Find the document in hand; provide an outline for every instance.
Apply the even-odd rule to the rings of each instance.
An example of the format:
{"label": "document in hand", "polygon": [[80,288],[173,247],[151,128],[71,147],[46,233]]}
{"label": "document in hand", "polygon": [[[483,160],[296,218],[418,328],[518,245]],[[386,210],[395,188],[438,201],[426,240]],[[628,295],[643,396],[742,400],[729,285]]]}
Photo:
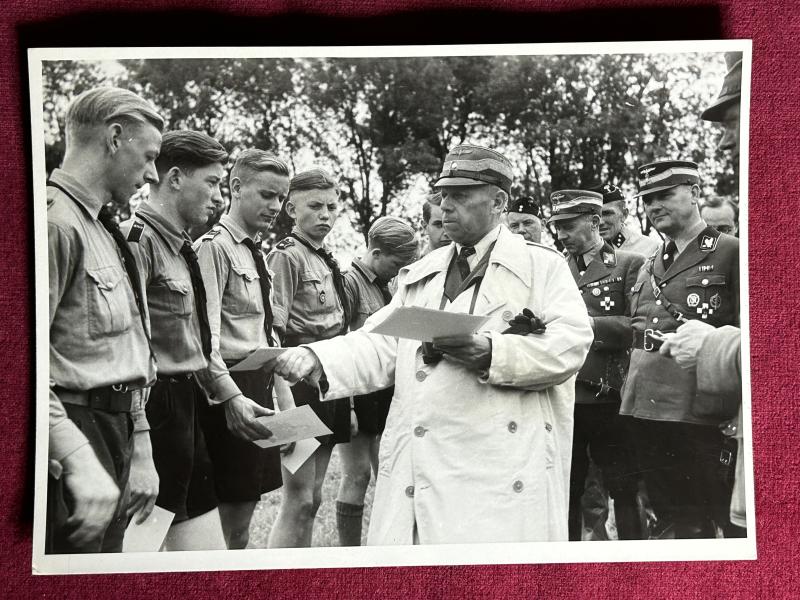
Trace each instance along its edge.
{"label": "document in hand", "polygon": [[382,322],[372,329],[371,333],[429,342],[438,337],[465,335],[469,335],[474,333],[489,320],[488,316],[473,315],[416,307],[398,307]]}
{"label": "document in hand", "polygon": [[318,436],[331,434],[332,432],[319,418],[307,404],[299,407],[280,412],[268,417],[261,417],[257,420],[270,429],[273,435],[269,439],[253,441],[259,446],[265,448],[289,443]]}
{"label": "document in hand", "polygon": [[247,357],[235,365],[229,368],[229,371],[252,371],[260,369],[262,366],[275,358],[287,350],[287,348],[264,347],[257,349]]}
{"label": "document in hand", "polygon": [[159,552],[174,518],[175,514],[156,505],[147,519],[141,524],[136,524],[137,513],[133,518],[127,528],[123,540],[123,552]]}
{"label": "document in hand", "polygon": [[281,457],[282,465],[286,468],[293,474],[307,461],[321,444],[314,438],[307,439],[298,441],[290,453]]}

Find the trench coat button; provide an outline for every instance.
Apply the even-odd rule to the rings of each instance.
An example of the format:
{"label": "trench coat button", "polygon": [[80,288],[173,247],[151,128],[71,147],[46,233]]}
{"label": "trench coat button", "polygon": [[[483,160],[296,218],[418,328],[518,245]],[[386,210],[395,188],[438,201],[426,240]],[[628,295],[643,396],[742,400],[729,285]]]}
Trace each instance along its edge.
{"label": "trench coat button", "polygon": [[508,424],[508,431],[511,433],[515,433],[517,430],[517,423],[514,421],[510,421]]}
{"label": "trench coat button", "polygon": [[422,426],[416,426],[414,429],[414,434],[416,437],[420,437],[420,438],[424,436],[426,432],[426,429]]}
{"label": "trench coat button", "polygon": [[659,318],[657,317],[653,317],[652,320],[653,323],[657,323],[659,322]]}
{"label": "trench coat button", "polygon": [[511,320],[514,316],[513,312],[509,310],[507,310],[502,313],[502,319],[507,322]]}
{"label": "trench coat button", "polygon": [[518,493],[522,491],[524,487],[523,482],[519,480],[518,480],[513,483],[513,490]]}
{"label": "trench coat button", "polygon": [[421,382],[425,380],[427,376],[427,375],[424,371],[420,370],[416,372],[416,377],[417,381]]}
{"label": "trench coat button", "polygon": [[414,497],[414,486],[410,486],[406,487],[405,492],[406,496],[410,498]]}
{"label": "trench coat button", "polygon": [[662,301],[659,299],[654,303],[658,306],[661,306],[662,305]]}

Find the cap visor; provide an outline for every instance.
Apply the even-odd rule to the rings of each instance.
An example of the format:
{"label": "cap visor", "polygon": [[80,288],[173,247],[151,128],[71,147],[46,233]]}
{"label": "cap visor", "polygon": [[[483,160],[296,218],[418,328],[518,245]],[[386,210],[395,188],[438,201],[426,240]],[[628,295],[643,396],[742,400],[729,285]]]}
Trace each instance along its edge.
{"label": "cap visor", "polygon": [[555,221],[563,220],[567,220],[577,218],[583,215],[592,214],[594,213],[583,212],[585,213],[568,213],[553,215],[547,220],[547,225]]}
{"label": "cap visor", "polygon": [[460,177],[445,177],[436,181],[433,187],[436,188],[450,186],[473,186],[486,185],[486,182],[468,178]]}
{"label": "cap visor", "polygon": [[726,109],[737,100],[741,97],[739,94],[731,96],[727,96],[718,100],[701,113],[701,119],[708,121],[720,122],[723,120]]}
{"label": "cap visor", "polygon": [[638,193],[633,196],[636,197],[640,197],[654,193],[664,190],[676,187],[679,185],[686,185],[684,184],[675,184],[671,185],[661,186],[649,189]]}

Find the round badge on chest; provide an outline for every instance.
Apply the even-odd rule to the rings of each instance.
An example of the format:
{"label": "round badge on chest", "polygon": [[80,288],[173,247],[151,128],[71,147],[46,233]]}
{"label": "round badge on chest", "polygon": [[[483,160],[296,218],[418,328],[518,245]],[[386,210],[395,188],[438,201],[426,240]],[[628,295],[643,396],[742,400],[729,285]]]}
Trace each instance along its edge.
{"label": "round badge on chest", "polygon": [[324,290],[321,290],[319,293],[319,300],[321,304],[325,304],[326,300],[326,294]]}
{"label": "round badge on chest", "polygon": [[687,297],[687,305],[691,308],[695,308],[699,305],[700,301],[700,296],[696,293],[690,293]]}
{"label": "round badge on chest", "polygon": [[594,288],[592,291],[592,295],[596,297],[600,296],[601,294],[601,290],[598,288]]}

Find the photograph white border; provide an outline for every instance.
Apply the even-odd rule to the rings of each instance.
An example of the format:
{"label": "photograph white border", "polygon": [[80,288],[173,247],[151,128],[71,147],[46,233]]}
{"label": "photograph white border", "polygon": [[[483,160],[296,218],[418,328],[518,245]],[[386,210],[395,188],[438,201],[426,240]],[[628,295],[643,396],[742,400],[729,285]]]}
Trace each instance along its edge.
{"label": "photograph white border", "polygon": [[[36,407],[35,494],[32,566],[33,574],[111,573],[397,566],[648,561],[749,560],[756,558],[756,528],[752,447],[748,256],[749,233],[748,214],[749,121],[752,55],[752,40],[682,41],[590,43],[310,47],[58,48],[28,49],[31,115],[35,283],[35,373]],[[46,219],[45,145],[43,123],[42,62],[49,60],[109,60],[143,58],[232,58],[379,57],[525,55],[580,55],[656,53],[672,54],[737,51],[743,52],[741,102],[740,165],[740,293],[742,344],[743,428],[748,524],[746,539],[616,541],[609,543],[552,542],[348,547],[125,554],[53,555],[44,554],[48,457],[49,352],[43,350],[49,345],[47,228]]]}

